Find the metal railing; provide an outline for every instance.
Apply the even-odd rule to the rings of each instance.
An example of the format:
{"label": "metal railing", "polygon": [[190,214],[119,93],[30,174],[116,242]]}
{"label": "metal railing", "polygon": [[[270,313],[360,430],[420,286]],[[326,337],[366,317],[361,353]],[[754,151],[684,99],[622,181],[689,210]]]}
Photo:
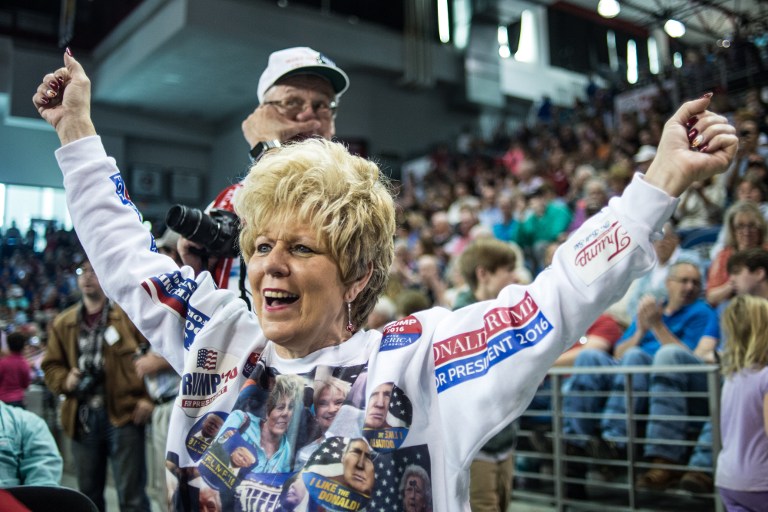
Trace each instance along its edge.
{"label": "metal railing", "polygon": [[[521,428],[516,456],[529,462],[537,462],[541,468],[537,471],[517,468],[515,472],[516,482],[526,481],[535,488],[521,488],[516,483],[513,493],[513,501],[526,501],[552,506],[554,510],[649,511],[671,510],[724,511],[723,506],[716,491],[702,494],[695,494],[671,488],[664,491],[638,491],[633,484],[639,474],[654,467],[682,472],[697,471],[714,475],[714,468],[720,448],[720,375],[718,365],[703,364],[699,365],[599,367],[564,367],[551,369],[548,374],[552,388],[537,393],[551,397],[551,410],[529,408],[523,415],[520,422],[525,424],[527,418],[550,416],[549,423],[539,423],[540,428]],[[702,393],[689,392],[682,394],[687,398],[706,399],[709,407],[709,416],[677,416],[636,414],[631,406],[626,407],[626,414],[607,414],[602,411],[565,413],[563,409],[563,384],[570,375],[585,374],[624,375],[624,403],[633,404],[636,397],[661,397],[664,393],[634,392],[632,388],[633,378],[638,375],[655,373],[701,373],[706,375],[707,391]],[[696,467],[687,465],[687,460],[680,464],[654,464],[643,460],[637,453],[644,443],[685,446],[691,449],[697,445],[696,439],[681,441],[640,437],[636,423],[648,421],[688,421],[700,426],[711,420],[713,467]],[[583,436],[562,433],[565,416],[597,419],[608,418],[625,419],[627,423],[627,436],[616,440],[627,444],[626,457],[621,459],[597,459],[568,453],[566,442],[576,440],[588,440]],[[595,470],[581,476],[567,475],[567,464],[577,464],[592,468],[600,468],[612,478],[596,478],[600,473]],[[584,499],[568,496],[568,486],[582,486],[589,491]],[[612,392],[576,392],[568,390],[569,396],[602,396],[607,398]]]}

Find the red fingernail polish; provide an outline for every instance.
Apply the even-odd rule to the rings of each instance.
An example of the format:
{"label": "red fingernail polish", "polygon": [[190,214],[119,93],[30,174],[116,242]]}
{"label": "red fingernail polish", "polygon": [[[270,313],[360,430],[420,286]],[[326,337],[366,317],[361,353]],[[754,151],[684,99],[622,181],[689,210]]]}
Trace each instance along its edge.
{"label": "red fingernail polish", "polygon": [[68,55],[72,57],[73,55],[73,54],[70,48],[67,46],[65,49],[65,50]]}
{"label": "red fingernail polish", "polygon": [[47,105],[51,101],[46,97],[41,97],[40,102]]}
{"label": "red fingernail polish", "polygon": [[693,141],[693,140],[696,136],[698,134],[698,130],[694,128],[691,128],[688,132],[688,137],[689,141]]}
{"label": "red fingernail polish", "polygon": [[63,85],[64,81],[61,77],[56,76],[55,79],[56,77],[57,82],[61,85]]}
{"label": "red fingernail polish", "polygon": [[711,98],[713,96],[713,92],[708,92],[704,94],[700,97],[700,99],[707,98]]}
{"label": "red fingernail polish", "polygon": [[686,123],[686,127],[689,128],[690,128],[698,122],[698,117],[696,116],[692,116]]}
{"label": "red fingernail polish", "polygon": [[48,84],[50,88],[56,91],[58,91],[60,86],[59,82],[55,81],[52,81],[48,83]]}
{"label": "red fingernail polish", "polygon": [[699,148],[700,153],[701,152],[706,152],[708,148],[708,144],[706,144]]}

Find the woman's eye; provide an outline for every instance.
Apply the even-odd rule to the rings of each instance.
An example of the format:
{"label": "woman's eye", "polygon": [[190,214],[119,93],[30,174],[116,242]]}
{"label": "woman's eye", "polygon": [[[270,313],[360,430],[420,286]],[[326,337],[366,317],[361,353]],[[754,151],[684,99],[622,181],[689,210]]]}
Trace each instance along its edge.
{"label": "woman's eye", "polygon": [[293,247],[293,251],[297,253],[304,254],[310,254],[314,252],[312,249],[304,245],[298,244]]}
{"label": "woman's eye", "polygon": [[272,247],[268,244],[266,243],[256,244],[256,252],[259,253],[268,253]]}

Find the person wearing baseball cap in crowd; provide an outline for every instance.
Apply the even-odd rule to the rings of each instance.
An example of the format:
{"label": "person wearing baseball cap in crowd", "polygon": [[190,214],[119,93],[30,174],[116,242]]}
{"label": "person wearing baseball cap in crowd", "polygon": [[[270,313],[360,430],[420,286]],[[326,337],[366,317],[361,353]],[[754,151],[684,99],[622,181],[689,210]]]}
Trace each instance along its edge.
{"label": "person wearing baseball cap in crowd", "polygon": [[[325,55],[309,47],[294,47],[276,51],[271,54],[257,85],[257,96],[259,104],[242,123],[242,131],[249,148],[252,162],[256,161],[268,151],[290,141],[297,141],[312,137],[320,137],[330,140],[335,134],[335,121],[339,98],[348,88],[350,83],[347,74]],[[240,274],[240,267],[245,268],[239,258],[208,255],[207,264],[195,249],[200,247],[183,237],[178,245],[180,257],[184,263],[193,267],[197,273],[206,269],[210,270],[218,286],[238,291],[241,297],[250,303],[250,293],[245,273]],[[232,201],[241,185],[237,183],[224,189],[208,207],[207,213],[214,209],[233,211]]]}
{"label": "person wearing baseball cap in crowd", "polygon": [[635,170],[638,172],[645,173],[656,155],[657,151],[657,147],[650,145],[642,145],[634,156],[633,158],[635,165]]}

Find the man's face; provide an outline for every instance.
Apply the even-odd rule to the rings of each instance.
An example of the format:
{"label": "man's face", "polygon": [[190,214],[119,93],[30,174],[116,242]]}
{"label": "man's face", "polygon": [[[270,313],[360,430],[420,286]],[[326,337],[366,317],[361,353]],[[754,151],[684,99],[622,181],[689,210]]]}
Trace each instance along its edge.
{"label": "man's face", "polygon": [[681,264],[673,269],[667,279],[667,285],[670,307],[675,309],[692,304],[701,295],[701,276],[697,267],[690,264]]}
{"label": "man's face", "polygon": [[212,438],[216,435],[223,424],[223,419],[215,414],[210,414],[203,420],[202,431],[203,435],[208,438]]}
{"label": "man's face", "polygon": [[77,285],[82,294],[87,297],[94,298],[98,298],[104,295],[98,279],[89,261],[84,261],[82,265],[76,270],[77,280]]}
{"label": "man's face", "polygon": [[403,492],[403,506],[405,512],[424,512],[427,506],[426,499],[426,485],[421,477],[414,475],[410,475],[407,479]]}
{"label": "man's face", "polygon": [[205,486],[200,488],[199,495],[199,510],[202,512],[221,512],[222,508],[219,492],[206,486]]}
{"label": "man's face", "polygon": [[296,102],[304,104],[304,109],[297,113],[289,112],[282,108],[278,108],[278,112],[293,121],[304,122],[315,120],[319,122],[319,128],[310,132],[296,134],[290,138],[300,140],[317,135],[330,140],[335,134],[335,117],[330,113],[322,114],[313,110],[312,105],[329,104],[336,98],[329,81],[319,76],[307,74],[290,76],[282,79],[275,85],[268,89],[264,96],[264,103],[278,101],[287,104]]}
{"label": "man's face", "polygon": [[350,442],[342,460],[345,481],[348,487],[365,496],[370,496],[374,485],[374,468],[371,450],[367,443],[362,439],[355,439]]}
{"label": "man's face", "polygon": [[240,446],[235,448],[230,455],[232,466],[240,468],[248,467],[252,465],[257,461],[255,457],[246,447]]}
{"label": "man's face", "polygon": [[370,397],[367,408],[364,426],[370,428],[382,428],[386,426],[386,420],[392,393],[393,383],[385,383],[376,387]]}
{"label": "man's face", "polygon": [[766,276],[764,270],[759,268],[754,271],[750,271],[749,267],[743,266],[729,275],[738,295],[752,295],[756,293],[758,286],[762,283]]}
{"label": "man's face", "polygon": [[481,277],[481,281],[480,286],[483,290],[483,298],[480,300],[495,298],[504,287],[517,282],[517,279],[515,273],[515,268],[512,266],[502,266],[492,272],[486,271]]}

